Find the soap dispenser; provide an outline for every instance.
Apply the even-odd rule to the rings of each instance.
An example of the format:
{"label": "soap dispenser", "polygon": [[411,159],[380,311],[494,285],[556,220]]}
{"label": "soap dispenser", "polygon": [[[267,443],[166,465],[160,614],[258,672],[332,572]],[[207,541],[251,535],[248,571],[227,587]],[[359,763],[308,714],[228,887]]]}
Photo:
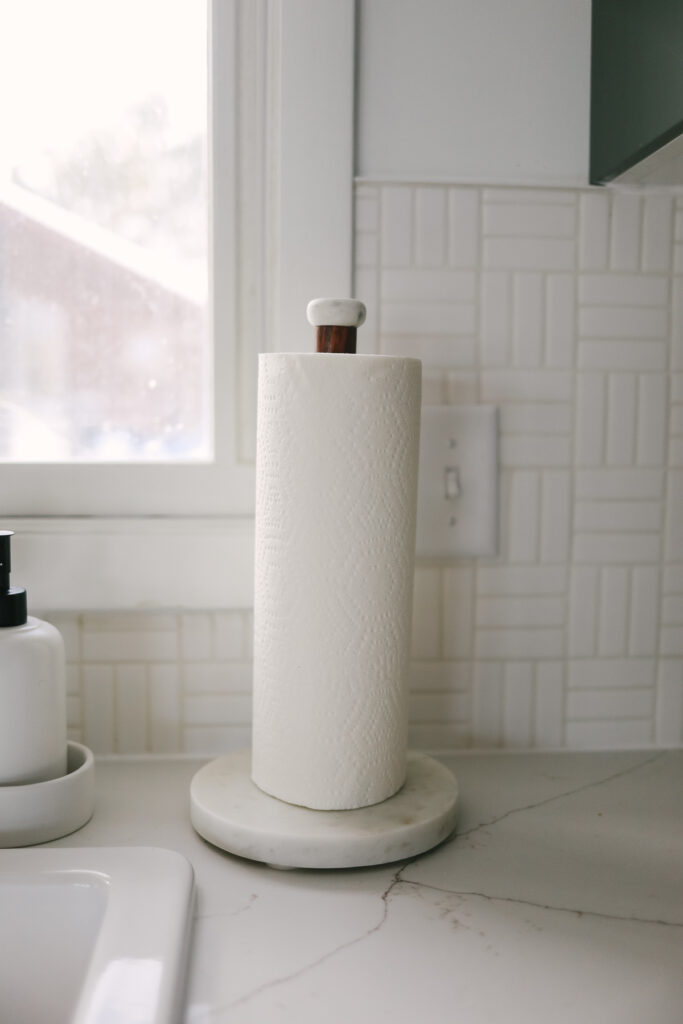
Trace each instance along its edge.
{"label": "soap dispenser", "polygon": [[0,531],[0,785],[13,786],[46,781],[67,774],[67,758],[65,654],[61,633],[51,624],[27,615],[26,589],[10,586],[10,540],[13,531]]}

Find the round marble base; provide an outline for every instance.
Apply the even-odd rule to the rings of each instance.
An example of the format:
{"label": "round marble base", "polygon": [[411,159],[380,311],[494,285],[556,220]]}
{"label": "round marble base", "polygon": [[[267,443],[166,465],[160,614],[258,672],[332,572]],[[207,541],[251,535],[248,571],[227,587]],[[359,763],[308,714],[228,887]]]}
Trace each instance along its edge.
{"label": "round marble base", "polygon": [[456,780],[447,768],[424,754],[413,752],[408,753],[406,781],[397,794],[381,803],[357,809],[337,811],[320,811],[286,803],[264,793],[251,781],[251,752],[245,749],[219,758],[204,766],[194,777],[191,784],[191,821],[197,832],[212,844],[234,854],[282,868],[292,867],[329,869],[375,865],[409,858],[436,846],[452,832],[455,825],[458,790]]}

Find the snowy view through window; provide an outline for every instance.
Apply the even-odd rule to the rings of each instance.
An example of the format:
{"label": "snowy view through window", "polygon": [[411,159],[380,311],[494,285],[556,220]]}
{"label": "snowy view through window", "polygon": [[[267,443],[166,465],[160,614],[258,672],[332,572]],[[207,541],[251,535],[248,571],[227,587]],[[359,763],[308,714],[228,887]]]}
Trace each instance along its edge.
{"label": "snowy view through window", "polygon": [[207,322],[207,25],[205,5],[197,0],[19,0],[0,0],[0,451],[3,461],[194,461],[211,457],[210,408],[211,355]]}

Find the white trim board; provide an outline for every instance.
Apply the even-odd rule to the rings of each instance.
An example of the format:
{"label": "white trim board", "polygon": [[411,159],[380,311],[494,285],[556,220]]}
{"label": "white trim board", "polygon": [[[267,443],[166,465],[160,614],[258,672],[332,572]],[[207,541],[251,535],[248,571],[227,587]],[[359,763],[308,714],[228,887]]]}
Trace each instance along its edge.
{"label": "white trim board", "polygon": [[12,549],[12,584],[28,588],[29,613],[64,611],[99,611],[175,609],[246,609],[253,605],[254,522],[251,518],[189,519],[151,517],[130,519],[34,519],[10,521],[4,524],[15,531]]}

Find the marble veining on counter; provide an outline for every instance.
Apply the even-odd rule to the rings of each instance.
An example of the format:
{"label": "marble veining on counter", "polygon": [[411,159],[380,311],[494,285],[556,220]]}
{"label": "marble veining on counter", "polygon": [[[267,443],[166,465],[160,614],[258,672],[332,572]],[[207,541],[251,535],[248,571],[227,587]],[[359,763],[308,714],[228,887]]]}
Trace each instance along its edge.
{"label": "marble veining on counter", "polygon": [[188,785],[199,764],[194,760],[114,760],[97,762],[97,812],[85,829],[52,845],[159,845],[178,850],[190,859],[197,875],[198,905],[188,979],[185,1024],[268,1022],[376,1022],[440,1024],[449,1019],[467,1024],[598,1021],[625,1024],[681,1024],[683,1005],[683,751],[611,753],[462,754],[441,759],[457,776],[462,797],[457,834],[434,851],[394,865],[341,871],[280,871],[215,850],[192,832],[188,811]]}

